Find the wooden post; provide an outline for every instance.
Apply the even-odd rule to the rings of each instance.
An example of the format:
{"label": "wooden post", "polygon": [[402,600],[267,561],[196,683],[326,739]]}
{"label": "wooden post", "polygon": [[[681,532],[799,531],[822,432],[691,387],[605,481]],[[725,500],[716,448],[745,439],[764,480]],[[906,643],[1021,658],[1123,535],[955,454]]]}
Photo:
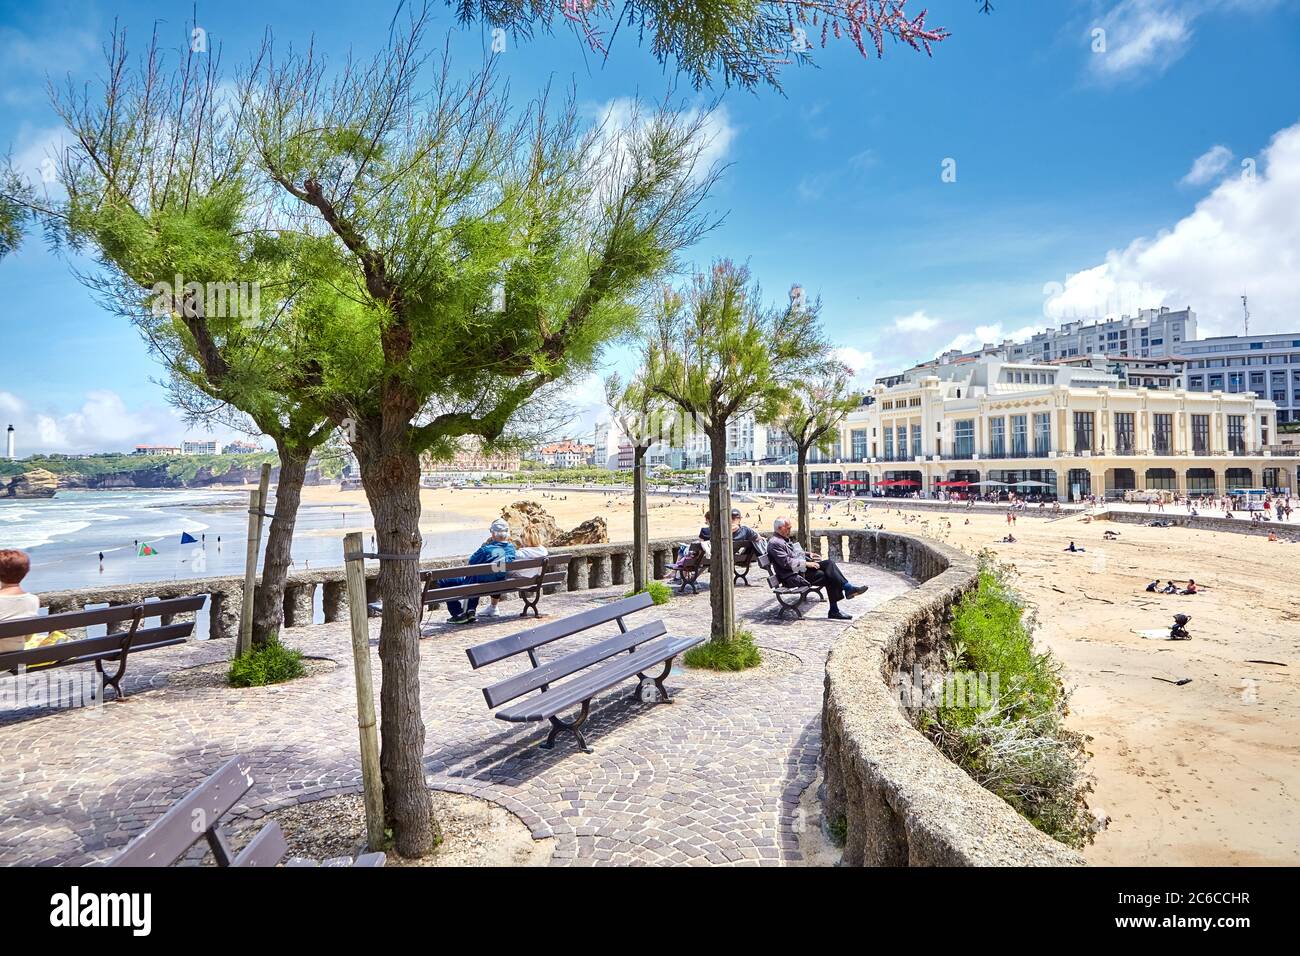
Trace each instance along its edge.
{"label": "wooden post", "polygon": [[268,462],[262,465],[258,489],[250,492],[248,535],[246,555],[246,568],[239,638],[237,644],[235,656],[243,655],[252,649],[252,630],[258,553],[263,525],[263,515],[267,503],[270,471],[271,467]]}
{"label": "wooden post", "polygon": [[370,851],[382,850],[385,839],[382,779],[369,650],[369,632],[364,563],[364,559],[359,556],[363,549],[363,535],[357,531],[346,535],[344,539],[345,571],[357,700],[357,719],[360,742],[368,847]]}
{"label": "wooden post", "polygon": [[645,452],[646,448],[639,446],[635,450],[636,458],[633,475],[634,485],[634,503],[633,591],[641,591],[647,587],[648,541],[648,495]]}

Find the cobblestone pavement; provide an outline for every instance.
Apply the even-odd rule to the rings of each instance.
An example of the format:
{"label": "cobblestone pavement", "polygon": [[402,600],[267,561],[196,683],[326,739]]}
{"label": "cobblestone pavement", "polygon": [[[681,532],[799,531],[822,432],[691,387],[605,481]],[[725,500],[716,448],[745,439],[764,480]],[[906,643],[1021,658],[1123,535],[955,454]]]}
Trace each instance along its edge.
{"label": "cobblestone pavement", "polygon": [[[479,689],[520,667],[510,660],[473,672],[463,649],[524,627],[514,614],[467,628],[429,627],[420,650],[429,785],[488,798],[516,813],[537,837],[555,837],[554,864],[778,864],[798,861],[799,796],[813,778],[818,755],[825,654],[844,626],[826,619],[824,605],[813,605],[804,621],[775,623],[771,595],[762,584],[737,590],[737,618],[769,653],[762,668],[727,676],[676,667],[667,682],[676,702],[670,706],[632,701],[630,681],[597,699],[585,731],[595,753],[582,754],[566,733],[550,753],[537,748],[549,725],[497,722],[485,705]],[[275,687],[247,689],[168,685],[169,673],[227,657],[229,642],[196,642],[139,655],[130,661],[127,698],[95,709],[0,711],[0,864],[80,864],[107,859],[176,800],[233,755],[250,757],[255,785],[235,814],[248,822],[282,806],[360,789],[354,685],[346,623],[287,630],[286,643],[339,662],[335,669]],[[707,585],[700,592],[639,613],[647,621],[661,611],[672,634],[707,633],[709,609]],[[843,607],[859,615],[912,586],[908,580],[876,568],[846,564],[849,578],[872,589]],[[549,619],[620,597],[623,587],[550,595],[541,606]],[[372,620],[372,668],[378,685],[378,620]]]}

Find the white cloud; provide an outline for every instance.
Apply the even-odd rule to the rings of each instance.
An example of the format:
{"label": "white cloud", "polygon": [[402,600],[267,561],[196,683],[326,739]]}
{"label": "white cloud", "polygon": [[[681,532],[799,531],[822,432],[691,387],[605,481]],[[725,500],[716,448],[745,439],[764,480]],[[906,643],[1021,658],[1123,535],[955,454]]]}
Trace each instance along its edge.
{"label": "white cloud", "polygon": [[0,391],[0,420],[4,425],[13,424],[16,431],[17,452],[20,458],[34,453],[84,453],[104,451],[125,451],[139,443],[175,444],[186,431],[185,425],[171,412],[155,407],[129,411],[119,394],[111,391],[98,390],[87,392],[82,406],[75,411],[64,413],[33,408],[13,393]]}
{"label": "white cloud", "polygon": [[[697,180],[706,176],[714,165],[725,162],[737,134],[736,129],[725,106],[719,105],[707,113],[699,108],[691,108],[679,111],[682,123],[693,123],[704,117],[700,135],[701,148],[691,173]],[[603,125],[605,137],[612,138],[641,126],[652,112],[634,98],[621,97],[606,101],[596,109],[597,121]],[[626,147],[620,147],[619,153]]]}
{"label": "white cloud", "polygon": [[[1120,80],[1145,72],[1160,73],[1183,54],[1192,36],[1191,23],[1195,13],[1168,0],[1121,0],[1088,31],[1093,42],[1105,44],[1099,49],[1095,45],[1088,65],[1095,78],[1105,80]],[[1105,31],[1099,39],[1094,30]]]}
{"label": "white cloud", "polygon": [[922,332],[932,330],[940,324],[938,319],[929,316],[922,310],[917,310],[909,315],[896,318],[894,322],[894,328],[901,332]]}
{"label": "white cloud", "polygon": [[[1203,17],[1218,14],[1237,17],[1267,12],[1278,6],[1283,0],[1105,0],[1110,9],[1087,23],[1085,39],[1090,50],[1087,68],[1093,79],[1106,84],[1136,80],[1159,75],[1185,54],[1194,38],[1194,24]],[[1093,0],[1094,8],[1103,6],[1102,0]]]}
{"label": "white cloud", "polygon": [[853,372],[852,385],[859,388],[865,387],[873,382],[875,378],[882,374],[882,361],[876,358],[872,352],[862,350],[852,346],[844,346],[834,349],[833,354],[836,359],[844,364]]}
{"label": "white cloud", "polygon": [[1300,163],[1300,127],[1299,123],[1279,131],[1258,159],[1244,159],[1240,174],[1223,179],[1188,215],[1154,237],[1137,237],[1124,248],[1110,251],[1103,262],[1070,277],[1064,285],[1046,289],[1045,315],[1054,319],[1110,315],[1163,305],[1179,308],[1189,305],[1197,312],[1200,336],[1240,332],[1241,294],[1249,294],[1253,331],[1293,331],[1300,320],[1295,307],[1300,301]]}
{"label": "white cloud", "polygon": [[1234,156],[1233,152],[1225,146],[1217,144],[1195,159],[1189,171],[1180,181],[1182,185],[1196,186],[1203,185],[1220,175],[1228,166]]}

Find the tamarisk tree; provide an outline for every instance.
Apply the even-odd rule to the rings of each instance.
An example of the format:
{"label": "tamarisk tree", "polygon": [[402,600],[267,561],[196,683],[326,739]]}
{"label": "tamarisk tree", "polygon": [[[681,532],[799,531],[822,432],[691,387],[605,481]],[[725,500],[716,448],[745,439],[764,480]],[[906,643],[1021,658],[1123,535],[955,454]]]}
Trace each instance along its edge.
{"label": "tamarisk tree", "polygon": [[650,448],[663,438],[668,419],[663,398],[650,388],[643,370],[626,385],[616,373],[605,380],[606,400],[614,423],[633,448],[633,591],[645,590],[652,576],[649,555],[648,503],[648,482],[646,470],[646,456]]}
{"label": "tamarisk tree", "polygon": [[[809,64],[816,49],[836,43],[847,44],[864,58],[883,57],[888,40],[930,56],[933,45],[950,37],[948,29],[926,25],[927,11],[907,13],[908,0],[694,0],[688,3],[677,0],[451,0],[463,22],[479,20],[525,37],[558,24],[568,25],[595,53],[608,56],[618,32],[624,28],[649,44],[659,62],[666,65],[671,61],[698,87],[711,83],[720,72],[723,83],[750,89],[765,84],[779,89],[781,69],[792,63]],[[975,0],[985,13],[992,10],[990,0]]]}
{"label": "tamarisk tree", "polygon": [[620,129],[582,124],[572,96],[555,105],[549,93],[514,112],[489,68],[457,81],[447,57],[430,59],[421,47],[427,16],[419,11],[378,56],[329,74],[311,49],[280,55],[268,42],[248,75],[251,141],[269,187],[265,199],[299,234],[329,239],[295,260],[294,275],[337,290],[351,308],[295,308],[291,318],[301,342],[296,372],[305,394],[347,432],[373,516],[380,557],[381,763],[385,810],[398,853],[416,857],[431,850],[437,835],[423,769],[425,741],[419,678],[420,455],[449,458],[462,435],[494,443],[540,388],[595,363],[605,343],[635,325],[634,298],[711,224],[700,208],[717,171],[700,168],[708,114],[660,109]]}
{"label": "tamarisk tree", "polygon": [[797,462],[797,540],[807,550],[812,550],[810,541],[811,519],[809,504],[809,477],[807,467],[809,454],[815,448],[825,452],[830,450],[841,425],[847,415],[860,404],[860,396],[850,389],[851,370],[826,354],[807,378],[795,383],[778,419],[780,428],[795,446]]}
{"label": "tamarisk tree", "polygon": [[[223,98],[219,53],[183,48],[171,67],[155,33],[137,68],[129,63],[125,33],[115,30],[107,47],[104,80],[82,87],[71,81],[53,96],[54,106],[70,134],[70,143],[53,164],[65,197],[54,202],[38,201],[29,189],[23,207],[30,216],[44,221],[49,234],[94,258],[98,268],[78,275],[112,311],[135,323],[152,353],[164,364],[171,399],[193,421],[232,425],[269,435],[279,456],[275,513],[270,523],[261,579],[254,598],[253,641],[258,646],[276,636],[281,627],[294,528],[309,458],[335,427],[302,384],[292,358],[303,345],[285,316],[298,306],[304,287],[291,275],[291,262],[317,240],[281,232],[256,200],[240,94]],[[306,297],[314,309],[338,296],[325,287]]]}
{"label": "tamarisk tree", "polygon": [[710,576],[711,640],[728,643],[735,634],[733,559],[727,467],[727,428],[748,415],[758,422],[773,422],[793,396],[791,384],[811,375],[827,350],[813,313],[801,308],[776,309],[763,305],[760,287],[747,268],[722,259],[706,274],[696,274],[684,292],[665,288],[657,303],[656,324],[646,374],[653,390],[675,404],[708,439],[710,451],[709,493],[711,553]]}

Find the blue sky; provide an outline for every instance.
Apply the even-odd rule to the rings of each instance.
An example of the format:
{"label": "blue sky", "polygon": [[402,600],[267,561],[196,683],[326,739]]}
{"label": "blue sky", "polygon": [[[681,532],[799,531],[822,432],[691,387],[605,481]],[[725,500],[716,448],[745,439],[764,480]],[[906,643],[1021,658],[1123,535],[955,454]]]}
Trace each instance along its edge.
{"label": "blue sky", "polygon": [[[846,47],[817,52],[818,68],[788,68],[784,96],[772,90],[695,92],[663,68],[624,31],[603,65],[567,33],[522,44],[509,43],[498,65],[521,101],[549,82],[573,85],[593,114],[628,96],[659,100],[675,81],[677,100],[699,106],[716,97],[714,153],[731,165],[711,200],[726,222],[692,251],[697,264],[724,255],[749,262],[775,301],[796,281],[823,300],[827,328],[864,381],[932,355],[949,345],[969,346],[1069,318],[1164,304],[1197,309],[1204,335],[1237,332],[1242,290],[1252,295],[1252,330],[1300,330],[1300,1],[1288,0],[1000,0],[991,16],[978,14],[974,0],[931,0],[929,22],[953,32],[930,59],[897,46],[866,62]],[[22,452],[126,448],[138,441],[176,441],[185,429],[167,408],[156,368],[133,330],[102,311],[72,275],[72,264],[34,241],[0,264],[0,417],[16,421]],[[117,1],[64,4],[0,0],[0,146],[33,172],[58,138],[58,125],[44,93],[46,78],[92,80],[100,74],[102,45],[116,17],[139,48],[155,22],[171,45],[188,35],[191,4]],[[351,48],[367,56],[383,42],[395,4],[320,3],[200,3],[197,20],[231,66],[253,51],[268,25],[281,43],[311,38],[337,62]],[[439,8],[459,63],[477,63],[491,42],[479,28],[461,29]],[[594,379],[579,398],[585,429],[599,396]],[[943,181],[944,161],[955,162],[956,181]]]}

